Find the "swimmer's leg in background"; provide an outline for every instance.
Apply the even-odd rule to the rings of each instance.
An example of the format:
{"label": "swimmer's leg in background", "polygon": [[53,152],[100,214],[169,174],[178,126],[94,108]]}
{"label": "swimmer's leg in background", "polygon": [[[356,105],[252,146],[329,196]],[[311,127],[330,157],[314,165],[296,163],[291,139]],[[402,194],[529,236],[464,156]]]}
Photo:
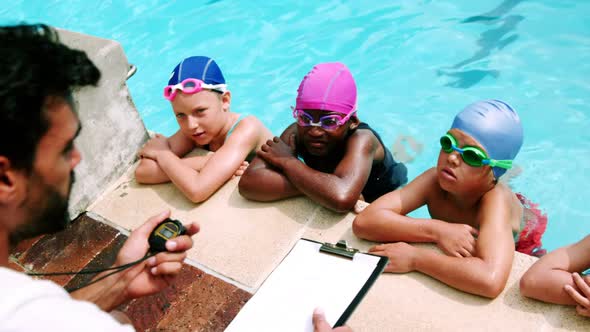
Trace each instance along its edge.
{"label": "swimmer's leg in background", "polygon": [[[399,135],[394,142],[392,146],[392,153],[395,160],[399,162],[406,163],[410,163],[422,152],[423,148],[423,144],[418,141],[411,136],[407,135]],[[407,146],[413,153],[413,155],[409,154]]]}
{"label": "swimmer's leg in background", "polygon": [[510,181],[515,178],[519,176],[522,172],[524,170],[520,166],[515,164],[512,168],[507,170],[505,174],[500,177],[499,182],[501,182],[507,185],[514,191],[514,189],[511,184]]}

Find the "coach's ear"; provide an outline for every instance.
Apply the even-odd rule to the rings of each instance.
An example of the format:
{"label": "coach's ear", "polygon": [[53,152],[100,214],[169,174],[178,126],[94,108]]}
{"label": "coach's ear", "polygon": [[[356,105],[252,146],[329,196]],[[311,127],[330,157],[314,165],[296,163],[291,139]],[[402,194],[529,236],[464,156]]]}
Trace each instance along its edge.
{"label": "coach's ear", "polygon": [[0,204],[6,204],[10,201],[13,200],[17,192],[19,179],[23,177],[22,171],[16,172],[11,166],[10,160],[4,156],[0,156]]}

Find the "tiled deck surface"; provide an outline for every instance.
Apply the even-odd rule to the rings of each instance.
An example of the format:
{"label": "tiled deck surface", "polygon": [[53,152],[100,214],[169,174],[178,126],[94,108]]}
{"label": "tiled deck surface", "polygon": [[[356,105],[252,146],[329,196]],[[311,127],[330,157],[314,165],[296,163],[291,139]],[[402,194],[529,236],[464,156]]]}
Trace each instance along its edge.
{"label": "tiled deck surface", "polygon": [[[250,297],[249,293],[185,263],[182,271],[169,288],[158,294],[132,301],[118,308],[129,316],[137,331],[223,331]],[[76,271],[110,266],[114,262],[116,254],[127,237],[116,229],[86,215],[82,215],[65,231],[52,235],[48,235],[22,242],[12,251],[8,266],[18,271],[42,273],[65,271]],[[79,275],[75,277],[69,276],[46,277],[60,285],[68,288],[82,285],[91,279],[92,275]]]}
{"label": "tiled deck surface", "polygon": [[[172,210],[172,217],[184,222],[197,221],[201,226],[201,232],[194,237],[195,245],[189,254],[189,262],[173,286],[160,294],[133,301],[121,309],[129,315],[138,331],[222,331],[288,252],[296,241],[302,237],[334,243],[341,239],[347,240],[351,246],[366,250],[373,244],[359,239],[352,234],[351,225],[354,214],[334,214],[303,197],[270,204],[250,202],[239,196],[236,179],[231,180],[212,197],[202,204],[191,204],[173,185],[142,186],[132,179],[132,169],[90,207],[88,216],[80,218],[66,234],[52,235],[29,241],[16,248],[12,257],[14,268],[39,271],[76,270],[88,266],[109,265],[126,236],[114,229],[89,217],[114,223],[124,229],[134,229],[149,217],[168,207]],[[452,289],[433,279],[419,273],[382,275],[347,322],[356,331],[462,331],[467,330],[490,331],[494,330],[515,331],[590,331],[590,320],[578,317],[573,308],[546,304],[524,298],[519,294],[518,285],[519,278],[536,259],[517,253],[508,285],[502,294],[493,301]],[[62,285],[73,286],[85,280],[59,277],[56,281]]]}

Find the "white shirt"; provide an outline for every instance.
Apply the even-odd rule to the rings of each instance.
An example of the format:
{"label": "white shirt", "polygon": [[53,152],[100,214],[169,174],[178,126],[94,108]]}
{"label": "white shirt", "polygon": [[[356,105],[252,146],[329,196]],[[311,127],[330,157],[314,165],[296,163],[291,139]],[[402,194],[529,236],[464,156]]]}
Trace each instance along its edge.
{"label": "white shirt", "polygon": [[67,332],[71,331],[98,332],[129,332],[134,331],[133,326],[120,324],[111,316],[90,302],[74,300],[65,290],[53,282],[45,280],[35,280],[24,274],[0,266],[0,332],[58,331]]}

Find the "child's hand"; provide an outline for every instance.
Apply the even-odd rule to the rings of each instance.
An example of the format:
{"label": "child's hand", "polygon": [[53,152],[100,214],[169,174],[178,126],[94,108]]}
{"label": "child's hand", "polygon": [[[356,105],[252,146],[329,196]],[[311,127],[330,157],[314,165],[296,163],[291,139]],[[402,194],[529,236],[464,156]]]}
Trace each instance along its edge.
{"label": "child's hand", "polygon": [[157,156],[159,152],[164,151],[170,150],[170,145],[169,147],[168,141],[166,137],[160,134],[157,134],[147,142],[142,148],[139,153],[139,158],[146,158],[154,160],[157,160]]}
{"label": "child's hand", "polygon": [[268,140],[266,144],[262,145],[260,149],[257,153],[258,156],[267,162],[274,166],[282,169],[282,164],[285,160],[290,159],[295,157],[295,142],[294,135],[291,135],[289,141],[289,145],[288,145],[278,137],[274,137],[272,140]]}
{"label": "child's hand", "polygon": [[375,246],[369,249],[369,253],[381,256],[389,257],[389,262],[383,272],[402,273],[406,273],[414,270],[414,263],[416,248],[404,242],[384,244]]}
{"label": "child's hand", "polygon": [[233,176],[233,177],[237,177],[243,175],[243,174],[249,165],[249,162],[247,161],[243,161],[241,165],[239,167],[235,172]]}
{"label": "child's hand", "polygon": [[461,257],[471,257],[475,255],[476,247],[475,238],[478,234],[477,230],[469,225],[465,224],[458,224],[442,222],[438,228],[437,241],[437,246],[446,254],[450,256]]}
{"label": "child's hand", "polygon": [[573,273],[572,277],[577,287],[581,291],[578,291],[569,285],[565,285],[564,288],[565,292],[576,302],[578,303],[576,310],[578,314],[583,316],[590,317],[590,277],[587,276],[583,277],[577,273]]}

